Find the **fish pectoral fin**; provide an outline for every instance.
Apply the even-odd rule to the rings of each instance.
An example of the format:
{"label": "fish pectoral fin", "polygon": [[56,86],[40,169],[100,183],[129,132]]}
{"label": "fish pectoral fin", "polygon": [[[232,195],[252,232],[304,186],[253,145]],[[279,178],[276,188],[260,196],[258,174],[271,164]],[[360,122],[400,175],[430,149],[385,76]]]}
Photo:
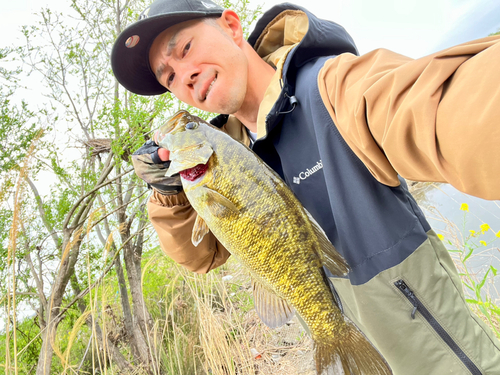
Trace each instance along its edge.
{"label": "fish pectoral fin", "polygon": [[339,252],[335,249],[334,245],[330,242],[325,233],[321,227],[307,210],[304,209],[306,212],[312,224],[315,233],[319,241],[322,252],[322,261],[324,265],[328,268],[333,275],[338,276],[345,276],[349,271],[349,267],[345,260]]}
{"label": "fish pectoral fin", "polygon": [[278,296],[260,283],[258,281],[252,280],[253,293],[254,297],[254,306],[259,317],[269,328],[277,328],[288,322],[293,318],[295,311],[291,305],[285,300]]}
{"label": "fish pectoral fin", "polygon": [[197,214],[193,228],[192,232],[192,236],[191,239],[194,246],[197,247],[200,242],[201,242],[205,235],[209,233],[210,230],[208,226],[204,220],[198,215]]}
{"label": "fish pectoral fin", "polygon": [[218,192],[207,187],[203,187],[204,190],[203,193],[206,194],[206,198],[207,208],[210,210],[211,214],[217,217],[221,217],[230,214],[239,214],[239,210],[235,204]]}

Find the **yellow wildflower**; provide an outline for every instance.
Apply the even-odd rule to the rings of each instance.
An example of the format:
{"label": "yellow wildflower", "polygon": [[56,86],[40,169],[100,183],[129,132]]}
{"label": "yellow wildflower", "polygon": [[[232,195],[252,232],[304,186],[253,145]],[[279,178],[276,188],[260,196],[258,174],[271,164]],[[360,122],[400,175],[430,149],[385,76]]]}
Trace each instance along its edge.
{"label": "yellow wildflower", "polygon": [[500,232],[499,230],[496,234],[496,237],[500,237]]}
{"label": "yellow wildflower", "polygon": [[490,226],[487,224],[485,223],[480,225],[481,231],[483,233],[485,233],[489,228],[490,230]]}
{"label": "yellow wildflower", "polygon": [[462,203],[460,209],[460,210],[469,212],[469,208],[467,203]]}
{"label": "yellow wildflower", "polygon": [[477,234],[476,233],[476,231],[474,230],[469,230],[469,232],[473,235]]}
{"label": "yellow wildflower", "polygon": [[444,236],[441,234],[437,234],[438,237],[441,241],[444,240]]}
{"label": "yellow wildflower", "polygon": [[487,246],[487,243],[485,241],[481,240],[480,243],[481,244],[484,246]]}

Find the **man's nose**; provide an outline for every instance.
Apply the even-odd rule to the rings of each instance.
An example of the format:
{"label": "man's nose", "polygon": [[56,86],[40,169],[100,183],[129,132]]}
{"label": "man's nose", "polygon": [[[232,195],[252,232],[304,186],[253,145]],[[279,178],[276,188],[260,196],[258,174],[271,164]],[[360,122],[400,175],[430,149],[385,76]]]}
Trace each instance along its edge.
{"label": "man's nose", "polygon": [[184,71],[181,78],[182,78],[182,83],[186,85],[193,85],[196,81],[200,73],[200,69],[194,66],[188,66],[190,67],[185,67]]}

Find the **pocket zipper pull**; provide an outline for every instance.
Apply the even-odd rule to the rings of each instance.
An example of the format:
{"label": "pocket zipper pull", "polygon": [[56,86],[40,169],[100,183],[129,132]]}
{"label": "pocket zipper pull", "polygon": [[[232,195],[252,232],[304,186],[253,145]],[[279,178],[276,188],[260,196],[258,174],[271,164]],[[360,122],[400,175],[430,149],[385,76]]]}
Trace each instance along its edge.
{"label": "pocket zipper pull", "polygon": [[413,311],[412,309],[411,315],[412,319],[415,319],[415,315],[418,308],[418,303],[413,292],[412,292],[403,280],[399,280],[394,283],[397,288],[409,299],[413,306]]}

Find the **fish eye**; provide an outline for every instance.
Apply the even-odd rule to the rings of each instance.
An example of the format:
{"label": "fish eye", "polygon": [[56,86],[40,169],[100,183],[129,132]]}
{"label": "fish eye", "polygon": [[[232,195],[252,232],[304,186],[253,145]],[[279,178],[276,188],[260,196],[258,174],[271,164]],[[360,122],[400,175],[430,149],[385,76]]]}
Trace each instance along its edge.
{"label": "fish eye", "polygon": [[198,126],[199,125],[195,122],[190,122],[186,124],[185,128],[189,130],[192,130],[197,128]]}

